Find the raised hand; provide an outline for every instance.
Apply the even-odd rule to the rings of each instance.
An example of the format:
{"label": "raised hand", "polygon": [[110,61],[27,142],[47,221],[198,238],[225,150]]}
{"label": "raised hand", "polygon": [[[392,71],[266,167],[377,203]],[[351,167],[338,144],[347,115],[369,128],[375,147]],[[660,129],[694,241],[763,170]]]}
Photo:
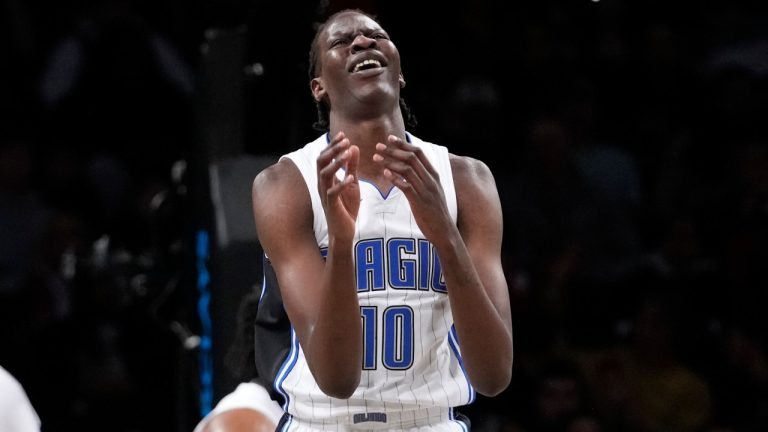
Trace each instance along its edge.
{"label": "raised hand", "polygon": [[383,169],[383,175],[402,191],[408,200],[415,219],[419,227],[426,237],[432,241],[449,227],[455,227],[448,210],[442,186],[438,174],[421,149],[406,142],[394,135],[390,135],[386,144],[378,143],[373,158]]}
{"label": "raised hand", "polygon": [[[343,132],[339,132],[332,140],[328,147],[322,151],[317,160],[318,184],[318,190],[328,224],[329,234],[332,238],[351,241],[355,232],[355,225],[360,205],[360,193],[358,180],[359,148],[351,144]],[[342,167],[345,172],[344,178],[340,181],[336,174]]]}

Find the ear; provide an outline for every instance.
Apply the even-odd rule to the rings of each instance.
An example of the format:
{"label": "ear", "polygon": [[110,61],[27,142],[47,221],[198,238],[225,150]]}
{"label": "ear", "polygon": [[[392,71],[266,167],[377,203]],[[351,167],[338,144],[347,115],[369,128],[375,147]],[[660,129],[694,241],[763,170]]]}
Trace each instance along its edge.
{"label": "ear", "polygon": [[402,73],[400,73],[399,76],[399,84],[401,89],[406,87],[406,82]]}
{"label": "ear", "polygon": [[326,91],[321,78],[317,77],[318,78],[313,78],[310,82],[311,91],[316,102],[320,102],[326,95]]}

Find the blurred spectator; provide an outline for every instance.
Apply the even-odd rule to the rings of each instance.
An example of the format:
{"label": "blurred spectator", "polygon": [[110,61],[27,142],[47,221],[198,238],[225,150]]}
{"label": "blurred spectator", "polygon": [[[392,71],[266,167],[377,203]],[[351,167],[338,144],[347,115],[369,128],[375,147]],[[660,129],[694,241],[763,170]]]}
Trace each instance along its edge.
{"label": "blurred spectator", "polygon": [[[445,109],[444,143],[454,154],[471,156],[486,161],[491,168],[499,177],[503,177],[506,171],[515,161],[501,159],[495,156],[496,152],[507,144],[508,137],[505,136],[502,101],[500,91],[494,81],[489,77],[468,75],[457,79],[455,86],[449,95]],[[482,146],[476,145],[483,142]]]}
{"label": "blurred spectator", "polygon": [[673,432],[696,432],[708,425],[712,414],[712,402],[708,383],[681,362],[678,351],[680,338],[685,336],[678,332],[681,312],[667,295],[651,294],[639,305],[632,329],[631,342],[629,346],[603,350],[587,360],[585,364],[588,380],[595,396],[596,407],[605,418],[608,429],[638,432],[666,431]]}
{"label": "blurred spectator", "polygon": [[765,6],[755,2],[745,4],[731,3],[713,4],[707,17],[708,23],[717,34],[717,39],[713,41],[704,64],[708,73],[716,73],[729,69],[741,69],[762,77],[768,76],[768,34],[765,27]]}
{"label": "blurred spectator", "polygon": [[52,211],[41,200],[33,185],[33,161],[30,144],[25,137],[5,135],[0,137],[0,338],[7,347],[0,351],[0,362],[16,376],[24,375],[19,370],[28,367],[28,359],[31,352],[30,341],[39,330],[40,311],[49,297],[41,296],[30,288],[30,278],[36,270],[43,245],[44,235],[52,217]]}
{"label": "blurred spectator", "polygon": [[768,430],[768,351],[766,347],[768,328],[761,309],[762,304],[739,304],[733,318],[724,327],[721,353],[723,361],[719,363],[717,373],[713,376],[714,424],[737,431],[752,432]]}
{"label": "blurred spectator", "polygon": [[[91,96],[103,96],[125,101],[139,102],[129,98],[145,96],[146,86],[157,86],[159,80],[164,81],[179,93],[189,97],[194,89],[194,80],[192,72],[179,52],[170,42],[151,27],[138,11],[133,3],[123,0],[109,0],[91,4],[90,8],[85,8],[74,32],[58,41],[51,52],[40,82],[40,94],[45,106],[54,107],[75,96],[78,88],[92,91]],[[98,90],[107,91],[104,95],[97,95]],[[130,94],[139,90],[141,94]]]}
{"label": "blurred spectator", "polygon": [[639,211],[643,203],[644,192],[641,188],[639,174],[634,156],[625,149],[624,135],[611,136],[597,129],[603,118],[593,86],[579,82],[565,106],[567,129],[572,141],[574,156],[580,175],[592,198],[592,207],[585,247],[584,277],[592,284],[613,284],[623,280],[632,269],[637,266],[641,255],[641,243],[639,237]]}
{"label": "blurred spectator", "polygon": [[601,422],[594,414],[589,414],[592,405],[586,384],[576,363],[570,360],[552,360],[537,372],[528,407],[515,407],[514,411],[520,418],[507,426],[515,430],[537,432],[599,431]]}
{"label": "blurred spectator", "polygon": [[567,432],[601,432],[605,430],[600,420],[593,414],[587,412],[585,413],[580,413],[573,416],[567,423],[565,430]]}
{"label": "blurred spectator", "polygon": [[524,160],[518,172],[501,192],[508,226],[507,247],[511,249],[513,265],[513,298],[518,300],[520,291],[526,304],[542,310],[531,314],[541,320],[532,325],[541,336],[550,329],[549,339],[537,337],[540,342],[544,341],[594,345],[610,341],[612,327],[622,314],[621,306],[626,295],[626,281],[641,263],[642,253],[638,224],[638,213],[642,204],[639,180],[631,156],[617,146],[608,146],[592,133],[596,120],[594,103],[588,98],[572,102],[566,120],[557,117],[537,119],[531,127]]}
{"label": "blurred spectator", "polygon": [[3,240],[0,244],[0,295],[16,295],[23,285],[23,280],[32,269],[33,260],[39,246],[42,234],[50,216],[50,211],[42,201],[33,186],[33,157],[31,151],[31,143],[22,137],[1,136],[0,141],[0,236]]}
{"label": "blurred spectator", "polygon": [[764,264],[768,259],[768,141],[759,141],[755,140],[744,144],[733,150],[733,167],[729,176],[729,196],[723,197],[728,209],[723,212],[724,220],[719,232],[718,245],[722,241],[720,261],[726,271],[728,280],[734,287],[739,296],[752,296],[755,301],[767,300],[762,290],[754,290],[754,286],[763,286],[768,280],[768,271]]}
{"label": "blurred spectator", "polygon": [[123,0],[109,0],[86,4],[81,10],[71,28],[53,44],[39,80],[39,93],[53,130],[52,139],[56,144],[63,143],[88,160],[95,158],[88,170],[98,188],[101,197],[109,196],[112,201],[103,203],[113,210],[115,196],[125,197],[126,181],[141,191],[144,179],[163,179],[173,163],[182,156],[192,140],[192,104],[196,82],[194,73],[178,49],[148,22],[136,3]]}
{"label": "blurred spectator", "polygon": [[511,257],[510,278],[516,325],[530,330],[516,335],[517,361],[525,362],[526,356],[547,352],[558,339],[564,337],[569,288],[582,264],[592,197],[577,164],[570,136],[563,121],[555,117],[539,117],[529,127],[519,169],[513,173],[506,187],[500,188],[505,218],[505,247]]}

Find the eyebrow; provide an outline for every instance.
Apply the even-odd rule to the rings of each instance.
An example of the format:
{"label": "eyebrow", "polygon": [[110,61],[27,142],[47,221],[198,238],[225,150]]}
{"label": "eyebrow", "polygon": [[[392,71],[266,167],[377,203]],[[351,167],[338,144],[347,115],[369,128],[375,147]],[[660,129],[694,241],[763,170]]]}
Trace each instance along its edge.
{"label": "eyebrow", "polygon": [[338,37],[347,37],[360,32],[365,35],[373,33],[382,33],[389,36],[387,32],[383,28],[379,27],[366,27],[361,29],[359,28],[354,30],[346,29],[334,31],[334,33],[328,32],[328,38],[331,39]]}

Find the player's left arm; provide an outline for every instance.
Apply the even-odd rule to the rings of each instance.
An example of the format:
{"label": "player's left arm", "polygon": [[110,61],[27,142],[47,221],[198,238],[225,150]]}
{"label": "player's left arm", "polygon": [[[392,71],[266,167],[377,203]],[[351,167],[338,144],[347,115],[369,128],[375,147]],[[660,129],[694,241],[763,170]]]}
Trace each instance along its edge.
{"label": "player's left arm", "polygon": [[378,143],[373,160],[382,166],[384,175],[402,190],[408,200],[415,219],[422,232],[433,245],[440,259],[465,368],[475,389],[483,395],[495,395],[504,390],[510,382],[513,356],[511,317],[508,289],[501,263],[502,211],[494,179],[489,168],[483,163],[475,159],[450,155],[451,165],[458,203],[458,220],[456,225],[450,215],[439,175],[421,149],[391,135],[386,144]]}
{"label": "player's left arm", "polygon": [[501,251],[503,228],[502,210],[494,177],[486,164],[475,159],[450,155],[458,206],[458,231],[460,238],[452,238],[450,233],[445,234],[450,246],[436,245],[448,291],[457,334],[466,370],[474,387],[482,394],[490,396],[498,394],[507,387],[511,379],[513,356],[513,345],[510,303],[508,288],[501,261]]}

